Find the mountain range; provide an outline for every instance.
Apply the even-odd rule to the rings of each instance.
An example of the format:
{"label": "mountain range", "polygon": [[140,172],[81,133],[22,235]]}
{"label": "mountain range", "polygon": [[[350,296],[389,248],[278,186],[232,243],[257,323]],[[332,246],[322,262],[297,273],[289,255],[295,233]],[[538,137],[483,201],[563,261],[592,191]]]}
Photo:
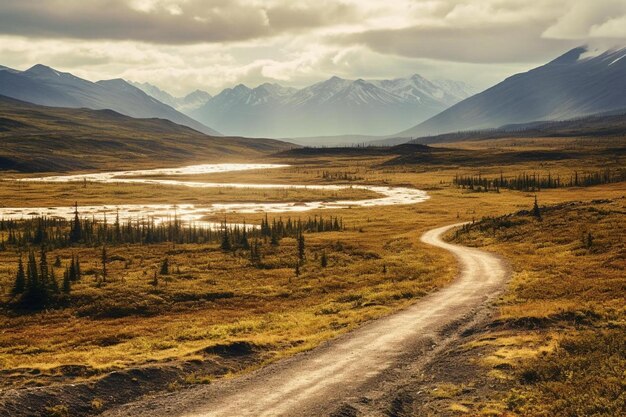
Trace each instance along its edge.
{"label": "mountain range", "polygon": [[578,47],[544,65],[524,73],[517,74],[486,90],[462,101],[426,121],[395,135],[397,137],[420,137],[462,131],[495,128],[505,125],[551,120],[563,120],[626,108],[626,48],[609,50],[599,54],[593,54],[585,47]]}
{"label": "mountain range", "polygon": [[382,80],[350,80],[334,77],[302,89],[297,89],[269,83],[253,88],[241,84],[224,90],[196,109],[189,112],[190,116],[227,134],[242,136],[284,138],[308,136],[330,136],[348,134],[382,135],[432,116],[472,94],[472,88],[463,83],[451,81],[430,81],[418,75],[404,79]]}
{"label": "mountain range", "polygon": [[92,82],[75,76],[69,73],[61,72],[47,66],[38,64],[25,71],[20,71],[0,66],[0,94],[5,96],[32,103],[47,106],[56,107],[100,109],[110,109],[128,116],[138,118],[157,118],[166,119],[179,124],[190,127],[200,132],[211,135],[221,135],[217,131],[210,128],[154,98],[125,81],[121,79],[115,79]]}
{"label": "mountain range", "polygon": [[[36,65],[24,72],[0,66],[0,94],[32,103],[55,107],[110,109],[130,117],[166,119],[210,135],[219,135],[218,130],[231,136],[284,138],[303,145],[336,145],[368,142],[391,144],[405,142],[408,138],[431,137],[445,133],[491,129],[510,124],[521,124],[538,121],[564,120],[626,108],[626,48],[593,53],[581,46],[540,67],[513,76],[478,94],[472,95],[472,88],[463,83],[451,81],[430,81],[418,75],[390,80],[349,80],[336,77],[299,89],[268,83],[251,88],[242,84],[226,89],[214,96],[199,89],[183,97],[175,97],[149,83],[134,83],[119,79],[92,82],[43,65]],[[401,133],[388,135],[395,130]]]}

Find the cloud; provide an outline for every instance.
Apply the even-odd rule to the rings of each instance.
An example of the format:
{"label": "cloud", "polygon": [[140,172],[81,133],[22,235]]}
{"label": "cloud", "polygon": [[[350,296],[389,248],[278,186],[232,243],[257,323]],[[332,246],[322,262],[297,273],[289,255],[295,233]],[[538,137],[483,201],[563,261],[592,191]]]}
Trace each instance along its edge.
{"label": "cloud", "polygon": [[593,1],[585,0],[574,0],[569,5],[565,12],[550,26],[542,33],[545,38],[586,40],[597,38],[621,38],[626,39],[626,3],[622,0],[597,0]]}
{"label": "cloud", "polygon": [[263,5],[251,0],[212,0],[208,2],[199,0],[176,1],[168,0],[50,0],[43,2],[36,0],[22,0],[1,3],[0,8],[0,33],[38,38],[51,38],[119,40],[130,40],[161,44],[184,44],[241,41],[268,37],[291,31],[298,31],[313,27],[319,27],[358,19],[357,8],[346,4],[324,0],[298,5],[288,1],[272,2]]}
{"label": "cloud", "polygon": [[624,15],[616,18],[612,18],[600,24],[594,24],[590,29],[589,33],[591,37],[598,38],[613,38],[626,39],[626,13]]}
{"label": "cloud", "polygon": [[626,37],[626,3],[621,0],[408,0],[89,0],[17,0],[0,2],[0,64],[23,70],[39,62],[94,80],[120,77],[153,83],[172,93],[181,94],[199,88],[215,92],[238,83],[257,85],[266,81],[299,87],[336,75],[346,78],[390,78],[419,73],[430,78],[446,77],[470,82],[480,87],[487,87],[508,75],[540,65],[576,46],[591,42],[597,47],[617,43]]}
{"label": "cloud", "polygon": [[428,58],[456,62],[481,63],[537,62],[576,45],[575,42],[559,40],[546,40],[538,42],[541,32],[532,27],[519,27],[503,26],[487,28],[465,28],[425,27],[421,26],[394,30],[379,30],[335,37],[335,41],[347,45],[356,43],[365,45],[377,52],[415,58]]}

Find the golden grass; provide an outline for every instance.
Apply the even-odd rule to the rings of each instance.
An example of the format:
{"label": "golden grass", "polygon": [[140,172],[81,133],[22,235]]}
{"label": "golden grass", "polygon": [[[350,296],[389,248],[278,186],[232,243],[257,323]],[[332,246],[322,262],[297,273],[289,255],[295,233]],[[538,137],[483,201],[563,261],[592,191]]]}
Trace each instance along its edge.
{"label": "golden grass", "polygon": [[[506,330],[488,331],[479,339],[469,344],[468,349],[489,346],[489,354],[480,360],[490,378],[511,380],[515,388],[511,394],[501,398],[503,405],[520,416],[614,416],[624,409],[623,387],[625,382],[622,371],[626,365],[626,306],[624,302],[626,255],[624,240],[626,233],[626,200],[623,195],[613,195],[611,199],[598,199],[585,195],[585,202],[571,202],[544,208],[541,221],[526,215],[516,215],[501,219],[486,219],[474,225],[469,232],[458,235],[457,240],[465,244],[480,246],[505,255],[511,262],[515,273],[509,289],[499,302],[500,313],[497,321]],[[590,233],[593,237],[591,246],[582,238]]]}
{"label": "golden grass", "polygon": [[[503,190],[499,193],[473,193],[450,185],[456,172],[475,173],[476,168],[379,165],[386,160],[380,157],[303,159],[290,167],[275,170],[207,175],[211,181],[283,183],[334,183],[323,179],[323,171],[350,173],[359,180],[338,182],[419,187],[428,190],[431,199],[417,205],[311,211],[303,215],[342,216],[347,231],[306,235],[308,259],[299,277],[294,276],[295,242],[285,238],[278,249],[265,249],[266,269],[253,268],[245,258],[222,253],[213,245],[133,245],[109,248],[109,256],[123,258],[109,265],[111,280],[103,287],[97,288],[92,274],[99,269],[97,248],[52,249],[49,260],[59,254],[65,264],[73,252],[80,255],[86,275],[74,289],[75,300],[69,308],[17,316],[5,310],[0,316],[0,367],[19,375],[5,383],[23,384],[31,367],[52,375],[60,365],[79,364],[101,371],[158,361],[198,358],[205,347],[232,341],[247,341],[268,349],[271,360],[311,348],[366,321],[390,313],[447,284],[457,271],[453,257],[447,252],[424,245],[418,239],[424,231],[442,225],[531,208],[534,194]],[[580,270],[579,261],[591,258],[579,255],[576,243],[560,244],[558,238],[573,238],[576,228],[566,227],[549,242],[545,242],[543,229],[524,229],[519,243],[503,242],[497,234],[477,233],[463,238],[465,243],[481,245],[508,255],[517,271],[511,289],[501,304],[503,321],[523,316],[546,317],[585,306],[585,310],[617,319],[621,314],[617,298],[608,299],[597,287],[581,284],[567,292],[557,285],[546,286],[545,269],[569,285],[571,272]],[[195,190],[190,198],[188,188],[89,184],[86,190],[65,184],[34,184],[19,190],[2,185],[0,192],[4,205],[58,205],[76,200],[85,205],[104,201],[170,203],[181,198],[182,202],[200,202],[287,199],[314,199],[335,197],[315,191],[290,192],[249,190]],[[494,360],[522,363],[540,349],[554,349],[554,343],[524,335],[515,342],[516,332],[494,343]],[[572,200],[617,199],[624,194],[622,183],[589,188],[548,190],[538,194],[542,205]],[[569,163],[524,163],[480,169],[484,173],[515,172],[549,169],[564,173],[574,169],[598,169],[605,161],[579,160]],[[17,255],[13,248],[0,253],[0,286],[7,301]],[[157,289],[148,284],[161,259],[169,257],[174,273],[161,279]],[[614,216],[597,230],[599,246],[615,240]],[[227,221],[260,224],[261,215],[227,214]],[[611,255],[598,254],[598,261],[585,267],[590,275],[606,262],[611,263]],[[321,268],[317,259],[324,250],[329,255],[329,267]],[[348,190],[340,198],[362,198],[362,190]],[[197,375],[189,378],[208,382],[212,375]],[[581,300],[580,293],[604,298]],[[528,244],[529,236],[537,237],[537,247]],[[550,295],[536,300],[545,286]],[[35,383],[46,383],[45,375],[36,378]]]}

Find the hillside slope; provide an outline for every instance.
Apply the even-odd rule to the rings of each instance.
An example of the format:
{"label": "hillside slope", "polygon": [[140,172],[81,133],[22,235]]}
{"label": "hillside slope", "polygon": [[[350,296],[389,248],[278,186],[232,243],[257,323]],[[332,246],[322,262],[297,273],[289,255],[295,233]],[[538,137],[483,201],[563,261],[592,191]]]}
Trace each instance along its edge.
{"label": "hillside slope", "polygon": [[586,48],[580,47],[572,50],[547,64],[527,72],[515,75],[487,90],[462,101],[428,120],[414,127],[393,136],[416,137],[468,130],[495,128],[503,125],[543,120],[561,120],[614,110],[626,107],[626,58],[626,49],[608,51],[596,56],[586,57]]}
{"label": "hillside slope", "polygon": [[289,148],[293,145],[275,140],[207,136],[187,127],[162,119],[136,119],[108,110],[72,109],[40,106],[0,96],[0,170],[33,171],[60,171],[73,169],[118,168],[184,163],[199,163],[246,160]]}
{"label": "hillside slope", "polygon": [[190,127],[203,133],[213,135],[222,135],[212,129],[152,97],[121,79],[107,80],[93,82],[79,78],[69,73],[64,73],[43,65],[36,65],[25,71],[17,71],[0,68],[0,94],[9,97],[44,106],[59,107],[99,109],[110,109],[128,116],[140,118],[146,118],[157,117]]}

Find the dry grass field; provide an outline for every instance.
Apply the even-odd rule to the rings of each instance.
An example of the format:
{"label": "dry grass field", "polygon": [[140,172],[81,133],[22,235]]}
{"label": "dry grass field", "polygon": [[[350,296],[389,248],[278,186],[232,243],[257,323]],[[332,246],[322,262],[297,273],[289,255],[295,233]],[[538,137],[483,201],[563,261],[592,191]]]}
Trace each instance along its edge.
{"label": "dry grass field", "polygon": [[626,365],[626,305],[624,300],[626,260],[626,198],[623,187],[617,195],[606,192],[605,198],[584,199],[542,206],[540,219],[524,212],[483,219],[451,235],[451,239],[461,244],[480,247],[503,255],[512,263],[513,277],[508,289],[497,305],[498,313],[492,323],[469,340],[461,350],[478,369],[472,381],[463,381],[471,386],[481,382],[495,388],[487,391],[480,401],[460,391],[447,400],[450,407],[459,404],[478,415],[559,416],[619,416],[626,406],[624,369]]}
{"label": "dry grass field", "polygon": [[[11,308],[11,290],[15,276],[19,249],[8,244],[0,254],[0,350],[1,388],[49,385],[68,382],[95,381],[110,371],[149,366],[153,367],[210,362],[217,366],[176,374],[171,390],[180,384],[209,382],[213,378],[247,369],[315,346],[366,321],[390,313],[449,283],[457,271],[451,254],[423,245],[418,239],[424,231],[445,224],[476,221],[468,232],[449,237],[466,245],[476,245],[501,254],[511,263],[515,276],[499,305],[493,328],[466,346],[489,354],[479,358],[482,379],[505,380],[512,391],[507,395],[495,389],[481,400],[464,398],[456,388],[436,394],[452,415],[494,412],[522,416],[611,414],[558,414],[558,396],[571,396],[585,384],[612,391],[595,396],[605,399],[624,386],[623,374],[616,373],[608,384],[600,375],[623,366],[625,183],[526,192],[522,191],[476,192],[451,185],[455,174],[494,176],[532,172],[564,175],[625,166],[623,153],[583,156],[585,149],[611,149],[620,146],[620,138],[600,143],[572,139],[541,142],[535,140],[488,141],[462,145],[490,163],[478,167],[471,163],[427,164],[389,163],[393,156],[369,155],[355,156],[325,155],[276,157],[273,161],[292,164],[287,168],[190,177],[218,182],[256,182],[284,184],[362,184],[408,186],[427,190],[431,199],[416,205],[310,211],[291,218],[341,216],[346,230],[306,234],[306,259],[296,275],[297,241],[284,237],[276,247],[264,242],[262,267],[251,264],[245,251],[225,252],[216,244],[110,245],[107,283],[95,279],[101,268],[101,248],[82,245],[49,249],[48,260],[59,257],[63,268],[74,254],[80,257],[83,275],[64,304],[26,313]],[[67,184],[28,184],[11,181],[0,184],[2,206],[25,206],[144,202],[298,201],[369,198],[371,193],[361,190],[344,191],[215,189],[197,190],[143,185]],[[517,150],[579,150],[575,157],[501,163],[494,148]],[[512,225],[482,219],[531,209],[536,194],[542,208],[542,222],[526,216],[510,216]],[[230,213],[211,220],[260,224],[263,215]],[[228,350],[243,346],[255,355],[234,365]],[[152,279],[165,258],[170,262],[170,272]],[[598,360],[597,373],[587,373],[585,360]],[[586,378],[574,383],[567,372],[584,373]],[[591,232],[593,242],[588,248],[581,238]],[[591,356],[583,354],[596,344],[601,347]],[[582,397],[576,403],[585,408],[588,402]]]}

